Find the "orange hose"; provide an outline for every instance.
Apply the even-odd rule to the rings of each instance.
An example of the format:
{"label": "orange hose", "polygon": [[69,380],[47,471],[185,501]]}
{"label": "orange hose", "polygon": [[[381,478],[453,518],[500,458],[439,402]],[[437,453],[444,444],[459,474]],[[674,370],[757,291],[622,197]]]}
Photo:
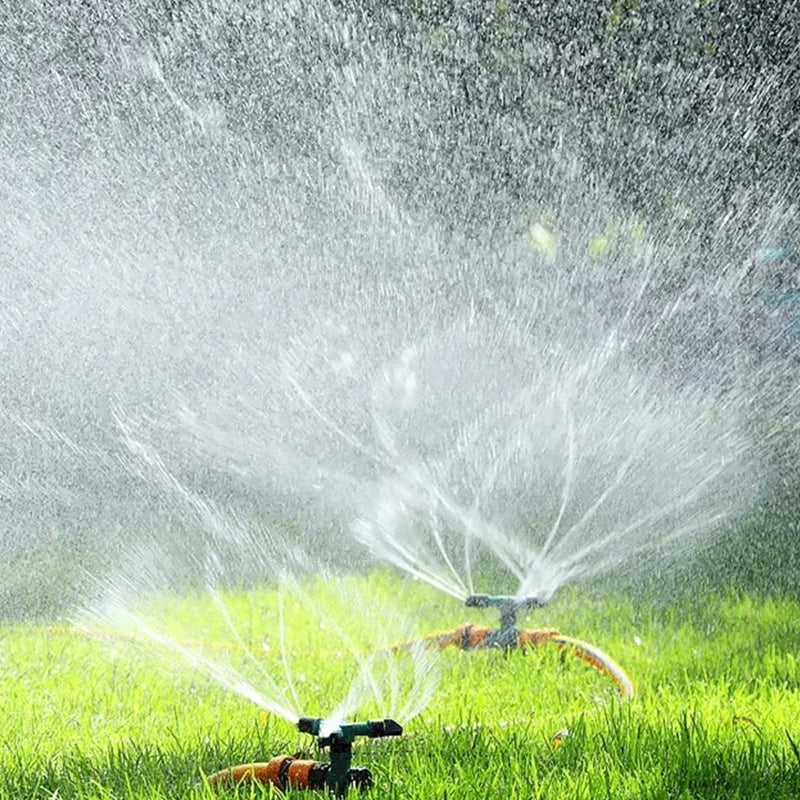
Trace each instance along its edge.
{"label": "orange hose", "polygon": [[233,786],[241,784],[270,784],[282,790],[287,788],[310,789],[323,788],[310,778],[313,769],[322,766],[319,762],[312,760],[295,759],[289,756],[281,755],[273,758],[268,762],[259,762],[239,765],[222,770],[208,777],[208,781],[211,786]]}
{"label": "orange hose", "polygon": [[288,756],[276,756],[268,762],[251,763],[239,765],[222,770],[208,777],[209,784],[213,786],[232,785],[256,783],[280,785],[279,776],[281,767]]}
{"label": "orange hose", "polygon": [[303,760],[295,759],[289,765],[286,778],[286,785],[295,788],[314,788],[310,778],[311,772],[319,763],[312,760]]}

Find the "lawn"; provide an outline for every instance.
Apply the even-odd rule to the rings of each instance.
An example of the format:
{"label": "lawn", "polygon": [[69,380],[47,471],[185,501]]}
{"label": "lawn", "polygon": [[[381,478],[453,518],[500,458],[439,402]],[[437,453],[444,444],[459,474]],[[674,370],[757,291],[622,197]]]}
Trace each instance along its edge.
{"label": "lawn", "polygon": [[[367,675],[350,720],[395,714],[406,730],[400,739],[356,740],[353,764],[373,770],[373,796],[389,798],[785,798],[800,796],[800,608],[793,598],[714,591],[665,603],[573,589],[557,594],[551,605],[520,618],[521,627],[553,627],[597,645],[625,667],[637,687],[636,698],[625,703],[610,680],[551,644],[513,653],[447,650],[418,662],[408,655],[368,657],[375,650],[467,621],[494,625],[493,611],[461,608],[455,601],[384,571],[361,576],[308,580],[300,584],[225,592],[216,603],[208,593],[149,599],[136,620],[105,615],[52,624],[9,624],[0,630],[2,729],[0,733],[0,798],[163,798],[275,796],[274,788],[211,789],[203,778],[224,766],[304,751],[326,761],[328,755],[314,752],[314,741],[268,707],[279,694],[310,716],[330,715],[359,675]],[[419,696],[434,690],[419,716],[404,719],[417,667]],[[264,708],[229,689],[234,667],[243,685],[259,691],[268,702]]]}

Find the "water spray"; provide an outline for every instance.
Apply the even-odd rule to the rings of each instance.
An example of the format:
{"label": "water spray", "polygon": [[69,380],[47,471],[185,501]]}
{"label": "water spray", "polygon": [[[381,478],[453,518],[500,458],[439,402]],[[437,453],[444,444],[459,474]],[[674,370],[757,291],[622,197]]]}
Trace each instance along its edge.
{"label": "water spray", "polygon": [[370,770],[352,766],[352,745],[357,737],[378,738],[402,735],[402,725],[391,719],[381,719],[358,723],[340,723],[331,730],[327,730],[325,718],[304,717],[297,720],[298,731],[317,737],[318,747],[330,749],[330,761],[325,762],[282,755],[274,757],[270,761],[239,765],[219,771],[207,778],[212,786],[226,786],[250,783],[270,784],[282,791],[290,789],[328,790],[338,797],[344,797],[351,787],[364,791],[372,788],[373,780]]}

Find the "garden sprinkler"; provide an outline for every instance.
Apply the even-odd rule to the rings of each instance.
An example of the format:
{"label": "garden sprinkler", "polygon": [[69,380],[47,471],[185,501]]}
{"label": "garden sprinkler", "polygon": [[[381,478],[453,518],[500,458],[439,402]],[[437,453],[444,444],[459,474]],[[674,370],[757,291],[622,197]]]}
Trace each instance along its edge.
{"label": "garden sprinkler", "polygon": [[517,616],[520,611],[544,607],[547,601],[535,596],[522,598],[506,595],[469,595],[464,602],[467,607],[478,608],[498,608],[500,612],[500,627],[494,628],[466,623],[450,631],[432,634],[416,640],[395,645],[393,650],[419,646],[442,648],[453,646],[463,650],[495,648],[507,651],[517,648],[537,648],[541,645],[548,643],[571,653],[614,681],[625,699],[631,699],[635,692],[632,681],[621,667],[608,655],[592,644],[561,634],[556,628],[542,628],[521,630],[517,628]]}
{"label": "garden sprinkler", "polygon": [[351,767],[353,743],[356,737],[378,738],[402,735],[402,726],[392,719],[373,720],[361,723],[341,723],[331,731],[323,733],[325,719],[305,717],[297,720],[298,731],[316,736],[320,748],[330,747],[330,762],[324,762],[295,758],[284,755],[275,757],[268,762],[245,764],[219,771],[207,778],[212,786],[235,785],[242,783],[254,783],[271,784],[282,791],[290,789],[328,790],[338,797],[344,797],[351,786],[363,791],[373,787],[372,773],[366,768]]}

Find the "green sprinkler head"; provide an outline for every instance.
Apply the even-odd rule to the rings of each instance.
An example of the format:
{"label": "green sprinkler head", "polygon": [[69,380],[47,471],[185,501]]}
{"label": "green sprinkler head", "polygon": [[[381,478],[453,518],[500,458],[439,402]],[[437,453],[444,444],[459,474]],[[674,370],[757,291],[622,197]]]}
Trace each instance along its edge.
{"label": "green sprinkler head", "polygon": [[299,719],[297,726],[300,731],[318,737],[318,743],[321,748],[330,747],[330,762],[324,778],[324,786],[338,796],[344,796],[351,785],[363,790],[372,788],[372,775],[368,769],[358,768],[351,768],[352,752],[352,745],[356,737],[362,736],[370,738],[377,738],[402,735],[402,726],[392,719],[373,720],[361,723],[341,723],[332,731],[322,736],[324,718],[313,718],[308,717]]}
{"label": "green sprinkler head", "polygon": [[547,604],[537,596],[519,598],[507,595],[493,595],[483,594],[467,596],[465,603],[466,607],[485,608],[498,608],[500,612],[500,627],[493,632],[489,645],[506,649],[513,648],[517,643],[517,629],[516,624],[518,611],[542,607]]}

